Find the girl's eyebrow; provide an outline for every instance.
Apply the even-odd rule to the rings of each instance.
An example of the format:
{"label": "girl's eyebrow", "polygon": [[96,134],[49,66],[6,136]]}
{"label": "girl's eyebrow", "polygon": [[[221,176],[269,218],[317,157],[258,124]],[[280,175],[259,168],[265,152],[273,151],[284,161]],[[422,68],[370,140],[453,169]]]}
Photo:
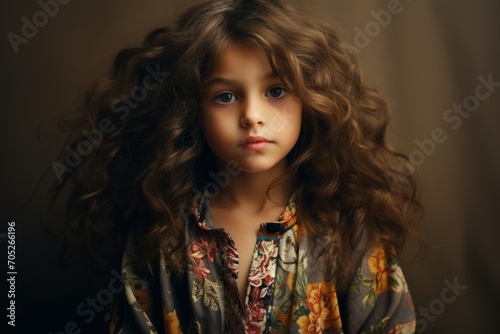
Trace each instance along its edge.
{"label": "girl's eyebrow", "polygon": [[207,82],[206,87],[208,87],[219,84],[233,84],[237,83],[237,80],[233,80],[225,78],[219,78],[217,77],[212,79]]}
{"label": "girl's eyebrow", "polygon": [[[238,84],[238,80],[221,77],[216,77],[211,79],[207,82],[206,87],[209,87],[213,85],[220,84]],[[280,77],[274,72],[270,72],[260,77],[259,80],[264,81],[268,81],[273,80]]]}

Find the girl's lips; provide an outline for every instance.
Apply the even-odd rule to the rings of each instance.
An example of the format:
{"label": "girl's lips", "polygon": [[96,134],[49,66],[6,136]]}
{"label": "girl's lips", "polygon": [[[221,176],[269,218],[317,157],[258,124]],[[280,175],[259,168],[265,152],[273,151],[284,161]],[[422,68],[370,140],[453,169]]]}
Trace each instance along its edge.
{"label": "girl's lips", "polygon": [[245,139],[239,146],[246,150],[253,151],[258,151],[263,150],[269,146],[272,142],[269,140],[263,137],[257,136],[250,136],[246,138]]}
{"label": "girl's lips", "polygon": [[259,151],[263,150],[268,147],[271,143],[272,142],[264,141],[260,142],[247,143],[240,146],[245,150],[254,151]]}

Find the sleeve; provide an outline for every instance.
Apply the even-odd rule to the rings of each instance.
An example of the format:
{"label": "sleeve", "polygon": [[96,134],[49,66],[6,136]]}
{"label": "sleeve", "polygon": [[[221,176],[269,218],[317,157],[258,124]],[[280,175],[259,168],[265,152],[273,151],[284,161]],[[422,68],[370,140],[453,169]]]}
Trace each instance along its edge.
{"label": "sleeve", "polygon": [[153,300],[152,296],[154,292],[148,281],[144,279],[135,277],[123,270],[121,279],[123,284],[120,293],[116,294],[105,316],[105,325],[109,334],[125,334],[129,333],[140,334],[138,333],[150,334],[159,333],[153,323],[158,323],[154,317],[156,312],[152,312],[153,306]]}
{"label": "sleeve", "polygon": [[415,332],[415,312],[411,296],[400,266],[395,256],[391,253],[385,251],[383,247],[375,247],[366,253],[354,274],[349,288],[341,301],[341,315],[345,333],[391,333],[406,334]]}
{"label": "sleeve", "polygon": [[146,273],[139,274],[138,270],[131,260],[133,255],[132,238],[129,237],[122,259],[121,271],[111,270],[115,280],[120,282],[120,285],[116,284],[112,302],[109,306],[105,316],[105,325],[109,334],[155,334],[164,332],[164,323],[161,299],[157,278],[153,273],[152,269]]}

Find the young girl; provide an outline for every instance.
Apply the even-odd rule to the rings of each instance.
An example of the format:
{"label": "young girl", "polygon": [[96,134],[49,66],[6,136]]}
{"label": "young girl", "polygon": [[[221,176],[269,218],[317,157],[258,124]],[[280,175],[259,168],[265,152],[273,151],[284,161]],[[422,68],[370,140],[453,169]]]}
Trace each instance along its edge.
{"label": "young girl", "polygon": [[218,0],[199,3],[185,12],[171,26],[150,32],[142,47],[123,50],[116,58],[112,77],[90,90],[85,99],[89,117],[82,136],[69,147],[77,153],[84,140],[93,145],[75,166],[61,171],[62,185],[71,181],[76,189],[70,203],[72,222],[85,235],[86,247],[97,258],[120,252],[124,291],[116,296],[108,318],[109,333],[413,333],[415,328],[415,313],[405,280],[395,256],[408,233],[413,234],[420,207],[406,157],[392,148],[384,139],[389,118],[386,104],[376,92],[366,86],[355,58],[326,24],[315,21],[287,0],[245,1]]}

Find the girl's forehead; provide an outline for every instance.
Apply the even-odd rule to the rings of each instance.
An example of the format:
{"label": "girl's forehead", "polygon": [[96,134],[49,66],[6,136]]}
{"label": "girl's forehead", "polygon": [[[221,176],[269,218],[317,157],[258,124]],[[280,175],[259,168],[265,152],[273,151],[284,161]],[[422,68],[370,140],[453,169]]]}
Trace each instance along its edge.
{"label": "girl's forehead", "polygon": [[213,70],[207,79],[206,86],[209,87],[216,84],[222,84],[260,82],[267,82],[278,77],[272,68],[265,54],[259,50],[251,48],[244,45],[234,44],[227,49],[218,62],[214,64]]}
{"label": "girl's forehead", "polygon": [[240,67],[256,67],[263,68],[267,72],[276,74],[271,65],[268,57],[262,48],[254,44],[244,41],[234,40],[230,40],[225,46],[212,60],[211,71],[208,76],[208,78],[212,77],[220,72],[235,70],[244,70]]}

